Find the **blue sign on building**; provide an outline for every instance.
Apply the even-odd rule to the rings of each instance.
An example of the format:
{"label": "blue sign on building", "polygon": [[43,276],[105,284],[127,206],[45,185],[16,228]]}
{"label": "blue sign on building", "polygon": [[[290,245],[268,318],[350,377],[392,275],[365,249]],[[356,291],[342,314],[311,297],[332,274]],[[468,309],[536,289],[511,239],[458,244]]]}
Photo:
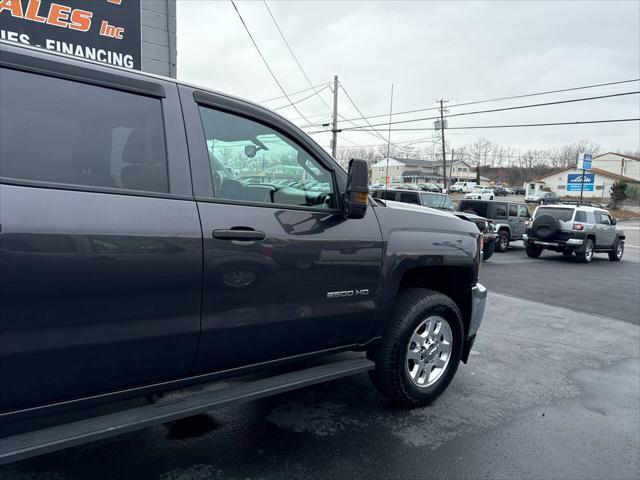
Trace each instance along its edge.
{"label": "blue sign on building", "polygon": [[[583,174],[568,174],[567,179],[566,191],[581,191],[583,179],[582,181]],[[594,191],[595,181],[595,174],[589,173],[584,175],[584,191],[588,191],[590,192]]]}

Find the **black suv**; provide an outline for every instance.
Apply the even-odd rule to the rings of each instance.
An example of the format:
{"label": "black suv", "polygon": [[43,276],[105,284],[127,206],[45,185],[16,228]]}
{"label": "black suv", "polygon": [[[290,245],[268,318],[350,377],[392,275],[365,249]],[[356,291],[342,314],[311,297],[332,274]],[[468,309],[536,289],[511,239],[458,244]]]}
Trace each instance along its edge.
{"label": "black suv", "polygon": [[475,225],[442,211],[419,211],[377,203],[368,197],[366,162],[352,159],[348,173],[310,137],[279,114],[238,98],[158,77],[4,43],[0,47],[0,379],[0,418],[2,422],[132,398],[148,399],[179,388],[273,368],[344,351],[366,352],[366,358],[340,359],[215,391],[202,392],[183,399],[82,421],[37,435],[0,438],[0,463],[192,415],[233,400],[244,401],[368,370],[377,388],[396,403],[407,406],[427,405],[448,387],[461,361],[466,362],[483,316],[487,290],[478,282],[482,237]]}
{"label": "black suv", "polygon": [[454,207],[449,195],[430,192],[403,191],[393,190],[386,191],[382,190],[372,191],[373,198],[411,204],[448,211],[460,218],[470,221],[476,224],[483,237],[483,261],[488,260],[493,254],[495,250],[496,241],[498,237],[495,226],[491,220],[469,212],[453,212]]}
{"label": "black suv", "polygon": [[529,211],[525,203],[491,200],[469,200],[463,199],[458,204],[458,210],[464,212],[471,212],[488,219],[492,220],[498,234],[498,239],[496,245],[495,250],[499,252],[506,252],[511,241],[522,239],[525,232],[525,226],[530,217]]}

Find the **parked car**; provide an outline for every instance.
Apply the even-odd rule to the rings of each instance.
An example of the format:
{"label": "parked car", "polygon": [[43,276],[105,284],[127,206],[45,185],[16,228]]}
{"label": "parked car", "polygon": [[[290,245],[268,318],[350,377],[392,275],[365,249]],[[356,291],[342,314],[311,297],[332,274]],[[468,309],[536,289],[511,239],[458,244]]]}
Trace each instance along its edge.
{"label": "parked car", "polygon": [[561,253],[566,256],[576,255],[579,261],[586,263],[592,262],[594,253],[607,253],[611,261],[621,261],[624,252],[625,232],[617,226],[617,222],[608,211],[600,207],[589,204],[574,204],[561,204],[537,207],[524,235],[524,240],[527,256],[538,259],[543,250],[550,250]]}
{"label": "parked car", "polygon": [[526,204],[517,202],[499,201],[472,200],[464,199],[459,202],[458,207],[458,211],[471,212],[491,220],[494,222],[498,237],[495,249],[499,252],[506,252],[511,241],[522,239],[525,232],[526,221],[531,217]]}
{"label": "parked car", "polygon": [[371,194],[374,198],[383,200],[417,205],[451,212],[460,218],[475,223],[479,230],[483,236],[483,260],[488,260],[494,252],[495,248],[495,244],[498,237],[495,227],[491,221],[478,215],[467,212],[453,212],[454,208],[451,199],[448,195],[431,192],[395,191],[375,191]]}
{"label": "parked car", "polygon": [[493,189],[493,192],[496,197],[499,196],[505,196],[509,195],[508,191],[504,187],[498,186]]}
{"label": "parked car", "polygon": [[441,193],[442,189],[438,186],[435,184],[430,183],[427,183],[419,185],[419,188],[424,191],[439,193]]}
{"label": "parked car", "polygon": [[404,203],[414,204],[444,210],[453,211],[454,209],[451,199],[448,195],[432,192],[427,192],[408,190],[379,190],[371,192],[372,197],[377,199],[388,200]]}
{"label": "parked car", "polygon": [[466,181],[462,182],[458,181],[454,185],[450,186],[449,191],[451,193],[467,193],[473,190],[473,188],[477,186],[478,185],[474,182],[468,182]]}
{"label": "parked car", "polygon": [[556,203],[557,197],[555,193],[553,192],[542,191],[538,191],[529,195],[525,197],[525,203],[531,203],[540,205],[551,204]]}
{"label": "parked car", "polygon": [[509,187],[503,187],[506,194],[507,195],[515,195],[515,190]]}
{"label": "parked car", "polygon": [[526,190],[524,188],[518,187],[514,187],[513,190],[513,194],[516,195],[524,195],[526,194]]}
{"label": "parked car", "polygon": [[[483,315],[487,291],[479,282],[482,236],[475,225],[447,213],[408,204],[387,205],[368,196],[367,162],[352,159],[347,172],[308,135],[280,115],[254,103],[169,79],[2,42],[0,52],[0,198],[2,228],[0,232],[0,368],[0,418],[3,424],[63,413],[61,421],[82,413],[86,418],[8,437],[0,428],[0,459],[3,463],[171,421],[225,405],[368,371],[376,387],[395,403],[410,407],[429,404],[447,389],[461,361],[467,363]],[[207,389],[157,405],[140,406],[141,402],[175,390],[250,373],[255,377],[221,389]],[[277,172],[289,169],[294,158],[304,177],[328,186],[327,191],[310,191],[299,181],[292,186],[269,181]],[[253,158],[259,149],[266,173],[248,183],[233,168],[237,158]],[[323,364],[275,374],[273,367],[323,358]],[[360,358],[325,358],[340,351],[367,352]],[[100,416],[86,416],[86,407],[109,403]],[[119,410],[121,399],[141,399],[133,409]]]}
{"label": "parked car", "polygon": [[493,190],[489,187],[483,186],[475,186],[473,190],[465,195],[465,199],[494,200],[494,194]]}
{"label": "parked car", "polygon": [[368,187],[372,190],[379,189],[384,189],[385,187],[385,185],[380,183],[373,183],[375,184],[372,184]]}

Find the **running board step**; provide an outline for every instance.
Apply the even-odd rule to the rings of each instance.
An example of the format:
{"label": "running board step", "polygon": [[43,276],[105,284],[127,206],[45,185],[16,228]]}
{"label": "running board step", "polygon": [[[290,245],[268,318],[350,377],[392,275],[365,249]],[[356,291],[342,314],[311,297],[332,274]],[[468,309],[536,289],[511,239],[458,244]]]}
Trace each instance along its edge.
{"label": "running board step", "polygon": [[374,363],[366,359],[352,359],[322,365],[306,369],[251,381],[219,390],[195,394],[176,400],[148,405],[62,425],[0,439],[0,465],[110,437],[203,413],[215,408],[233,404],[242,403],[374,369]]}

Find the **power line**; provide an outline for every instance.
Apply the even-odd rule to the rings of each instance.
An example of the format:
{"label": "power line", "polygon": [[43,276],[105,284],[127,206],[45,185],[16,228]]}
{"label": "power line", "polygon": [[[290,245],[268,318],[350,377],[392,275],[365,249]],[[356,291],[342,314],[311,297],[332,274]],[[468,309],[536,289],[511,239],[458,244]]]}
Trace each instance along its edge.
{"label": "power line", "polygon": [[[495,109],[477,111],[465,112],[447,115],[447,118],[470,115],[487,113],[491,113],[521,109],[532,108],[554,105],[571,103],[623,96],[639,94],[640,91],[632,91],[613,94],[590,97],[584,97],[576,99],[572,99],[541,103],[517,106],[499,108]],[[381,123],[370,125],[371,127],[386,126],[393,124],[399,124],[412,123],[421,121],[434,120],[441,118],[437,116],[435,117],[425,117],[416,119],[402,120],[389,123]],[[341,130],[355,130],[355,127],[346,127]],[[365,129],[362,125],[359,129]]]}
{"label": "power line", "polygon": [[[299,94],[307,92],[314,89],[315,88],[317,88],[328,85],[330,83],[326,82],[314,86],[293,92],[288,94],[289,96],[293,96]],[[265,103],[276,100],[281,99],[287,97],[282,95],[282,96],[275,97],[260,101],[257,102],[259,103]],[[311,115],[310,117],[325,115],[323,114],[319,114],[315,115]]]}
{"label": "power line", "polygon": [[272,70],[269,65],[266,59],[263,55],[250,31],[238,9],[234,1],[235,0],[230,0],[242,24],[250,38],[254,46],[269,72],[276,83],[290,104],[295,110],[307,123],[311,123],[293,103],[289,96],[280,83]]}
{"label": "power line", "polygon": [[[316,95],[319,93],[314,86],[295,55],[282,31],[279,26],[266,1],[267,0],[262,0],[265,6],[279,33],[291,55],[296,63],[299,69]],[[319,98],[326,107],[331,110],[331,107],[327,104],[323,98],[319,96]]]}
{"label": "power line", "polygon": [[307,100],[317,95],[321,92],[329,88],[329,85],[325,85],[324,87],[317,91],[292,103],[293,104],[286,105],[288,104],[284,105],[271,109],[276,111],[291,107],[292,106],[298,104]]}
{"label": "power line", "polygon": [[[372,126],[371,125],[367,119],[366,119],[349,94],[342,83],[340,85],[347,98],[352,105],[355,109],[361,116],[364,121],[370,126]],[[376,131],[376,136],[385,141],[389,143],[387,139]],[[393,143],[390,144],[396,148],[398,148],[402,150],[402,147],[400,147]]]}
{"label": "power line", "polygon": [[[532,127],[547,126],[574,125],[606,123],[640,121],[640,118],[626,118],[622,119],[616,119],[594,120],[583,121],[565,122],[539,123],[523,124],[490,125],[476,126],[448,127],[447,130],[456,130],[479,129],[502,128]],[[435,128],[399,128],[393,129],[390,131],[416,131],[435,130]],[[309,135],[326,132],[324,131],[308,132]],[[357,130],[360,131],[371,131],[367,129]]]}
{"label": "power line", "polygon": [[[449,108],[501,101],[504,100],[524,98],[551,94],[572,91],[622,84],[636,82],[640,81],[640,79],[632,79],[628,80],[619,81],[568,88],[534,93],[517,95],[490,99],[467,102],[450,105]],[[437,110],[439,107],[429,107],[427,108],[423,108],[398,112],[393,115],[400,115],[419,112]],[[365,118],[369,119],[386,117],[389,114],[386,113],[382,114],[370,115]],[[349,120],[359,120],[359,118],[346,119]]]}

